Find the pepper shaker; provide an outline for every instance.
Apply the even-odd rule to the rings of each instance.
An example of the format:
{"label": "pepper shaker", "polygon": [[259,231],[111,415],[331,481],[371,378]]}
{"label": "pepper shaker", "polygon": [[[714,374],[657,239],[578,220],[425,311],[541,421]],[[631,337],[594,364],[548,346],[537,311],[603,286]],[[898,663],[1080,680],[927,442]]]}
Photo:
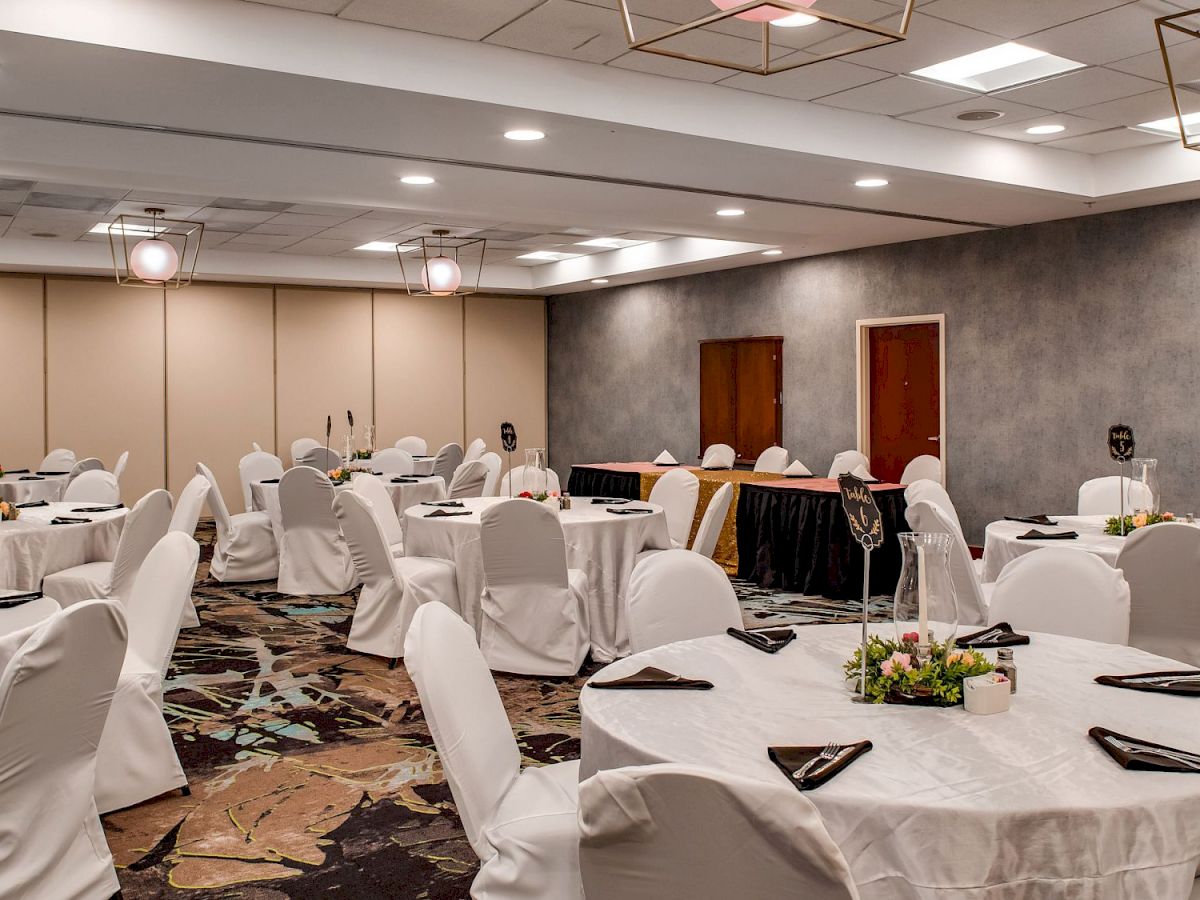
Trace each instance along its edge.
{"label": "pepper shaker", "polygon": [[1010,685],[1010,692],[1015,694],[1017,691],[1017,668],[1013,658],[1013,650],[1010,648],[1000,648],[997,653],[997,662],[995,666],[995,671],[1000,674],[1004,675],[1009,681]]}

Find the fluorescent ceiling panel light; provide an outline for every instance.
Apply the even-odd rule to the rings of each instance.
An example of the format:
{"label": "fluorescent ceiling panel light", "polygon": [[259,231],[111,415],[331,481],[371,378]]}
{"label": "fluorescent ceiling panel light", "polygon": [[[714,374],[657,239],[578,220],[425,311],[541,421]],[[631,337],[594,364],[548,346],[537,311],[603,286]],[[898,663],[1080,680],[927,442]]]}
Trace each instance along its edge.
{"label": "fluorescent ceiling panel light", "polygon": [[385,252],[397,252],[406,253],[415,251],[419,248],[414,245],[398,245],[397,243],[381,241],[373,241],[353,248],[358,251]]}
{"label": "fluorescent ceiling panel light", "polygon": [[1084,67],[1085,64],[1060,57],[1013,42],[1009,42],[949,60],[911,72],[913,76],[942,82],[985,93],[1044,79]]}
{"label": "fluorescent ceiling panel light", "polygon": [[[1136,130],[1173,137],[1180,137],[1180,119],[1174,116],[1145,123],[1134,126]],[[1200,111],[1182,115],[1183,125],[1189,136],[1198,132],[1200,129],[1192,126],[1200,126]]]}
{"label": "fluorescent ceiling panel light", "polygon": [[579,257],[581,254],[550,251],[535,251],[516,257],[520,259],[543,261],[560,261]]}
{"label": "fluorescent ceiling panel light", "polygon": [[583,241],[577,242],[577,246],[595,247],[609,249],[618,249],[647,243],[644,241],[610,237],[606,238],[596,238]]}

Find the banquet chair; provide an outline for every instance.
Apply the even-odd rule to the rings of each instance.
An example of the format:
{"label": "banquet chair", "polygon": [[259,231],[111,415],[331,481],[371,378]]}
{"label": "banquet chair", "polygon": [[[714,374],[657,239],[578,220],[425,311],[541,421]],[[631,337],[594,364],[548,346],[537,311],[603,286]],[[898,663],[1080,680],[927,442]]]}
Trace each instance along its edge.
{"label": "banquet chair", "polygon": [[632,652],[636,653],[669,643],[720,634],[730,627],[741,628],[743,624],[740,606],[730,581],[721,568],[710,559],[688,550],[672,549],[646,556],[635,565],[628,586],[628,618]]}
{"label": "banquet chair", "polygon": [[702,455],[701,468],[706,469],[733,469],[736,459],[736,451],[730,445],[717,443],[709,446]]}
{"label": "banquet chair", "polygon": [[587,900],[697,900],[701,898],[812,898],[821,900],[858,900],[859,895],[843,853],[830,836],[814,803],[782,779],[777,782],[714,771],[691,765],[657,764],[602,770],[579,785],[579,863]]}
{"label": "banquet chair", "polygon": [[388,475],[412,475],[414,468],[412,454],[405,450],[394,448],[388,448],[374,454],[371,463],[371,467],[375,473]]}
{"label": "banquet chair", "polygon": [[[89,471],[104,471],[105,467],[102,461],[94,457],[90,457],[76,462],[71,466],[69,474],[69,479],[74,479],[83,473]],[[114,472],[114,477],[119,478],[120,476]]]}
{"label": "banquet chair", "polygon": [[197,472],[207,480],[209,487],[207,498],[209,507],[213,514],[216,536],[209,571],[210,578],[222,583],[258,581],[273,579],[278,575],[278,553],[270,517],[266,511],[247,512],[230,516],[219,486],[210,469],[202,463],[197,463]]}
{"label": "banquet chair", "polygon": [[578,865],[578,798],[579,764],[577,760],[521,769],[521,756],[498,691],[475,639],[474,630],[449,608],[439,603],[426,603],[416,611],[405,642],[405,665],[418,691],[422,710],[468,840],[481,862],[470,893],[473,900],[583,900]]}
{"label": "banquet chair", "polygon": [[1094,554],[1066,547],[1044,547],[1018,557],[1006,564],[996,580],[989,603],[989,625],[1007,621],[1015,629],[1064,635],[1111,644],[1128,644],[1130,627],[1130,588],[1120,568],[1114,568]]}
{"label": "banquet chair", "polygon": [[91,599],[56,614],[38,624],[0,640],[0,811],[0,890],[4,897],[25,900],[61,900],[65,898],[109,898],[121,890],[96,808],[93,791],[98,746],[126,650],[126,624],[119,602]]}
{"label": "banquet chair", "polygon": [[699,480],[692,472],[682,469],[675,469],[668,472],[658,479],[651,490],[647,501],[663,507],[666,515],[669,536],[673,547],[682,549],[687,547],[699,495]]}
{"label": "banquet chair", "polygon": [[960,520],[955,507],[948,493],[940,482],[929,479],[919,479],[907,484],[904,494],[906,504],[910,505],[920,500],[927,500],[942,509],[953,524],[959,534],[963,533]]}
{"label": "banquet chair", "polygon": [[51,451],[44,457],[37,471],[69,472],[76,462],[76,455],[71,449],[59,448]]}
{"label": "banquet chair", "polygon": [[753,472],[782,473],[787,467],[789,463],[789,455],[787,449],[777,446],[772,446],[763,451],[756,460]]}
{"label": "banquet chair", "polygon": [[313,468],[324,473],[344,465],[341,458],[334,450],[321,446],[311,449],[301,457],[296,466]]}
{"label": "banquet chair", "polygon": [[561,493],[561,483],[558,475],[553,469],[547,468],[545,472],[545,485],[539,485],[535,468],[523,465],[514,467],[503,475],[500,483],[499,496],[516,496],[525,491],[533,492],[539,490]]}
{"label": "banquet chair", "polygon": [[442,477],[446,484],[449,485],[457,469],[464,461],[463,449],[459,444],[451,442],[441,447],[435,457],[433,468],[433,475]]}
{"label": "banquet chair", "polygon": [[499,455],[494,452],[486,452],[478,459],[488,468],[481,496],[488,497],[496,496],[499,486],[501,471],[503,463]]}
{"label": "banquet chair", "polygon": [[482,497],[485,485],[490,474],[488,466],[481,460],[470,462],[465,462],[456,469],[447,489],[447,495],[448,499],[473,498]]}
{"label": "banquet chair", "polygon": [[258,481],[281,478],[285,470],[281,460],[272,454],[261,451],[255,451],[242,457],[238,465],[239,478],[243,492],[245,511],[250,512],[254,510],[253,503],[252,484]]}
{"label": "banquet chair", "polygon": [[388,659],[390,669],[404,654],[404,643],[413,615],[420,606],[427,603],[446,603],[457,612],[459,601],[455,566],[451,561],[425,557],[395,557],[389,548],[372,500],[358,493],[354,491],[341,492],[334,498],[333,509],[345,537],[358,579],[363,585],[354,609],[346,647],[351,650]]}
{"label": "banquet chair", "polygon": [[252,452],[263,452],[263,448],[259,443],[255,441],[256,442],[252,442]]}
{"label": "banquet chair", "polygon": [[1123,571],[1131,592],[1129,642],[1132,646],[1194,666],[1200,666],[1200,594],[1196,591],[1200,581],[1200,527],[1177,522],[1166,522],[1137,529],[1128,537],[1117,558],[1116,567]]}
{"label": "banquet chair", "polygon": [[836,454],[829,470],[828,478],[836,478],[843,474],[854,473],[860,466],[864,470],[869,471],[869,462],[866,456],[857,450],[847,450]]}
{"label": "banquet chair", "polygon": [[282,527],[279,550],[278,588],[280,592],[297,595],[345,594],[355,585],[354,564],[332,508],[335,489],[325,473],[306,466],[299,466],[287,471],[280,480],[279,498]]}
{"label": "banquet chair", "polygon": [[62,496],[63,502],[80,502],[110,505],[120,502],[120,489],[117,479],[112,473],[99,469],[85,471],[69,481]]}
{"label": "banquet chair", "polygon": [[43,578],[42,591],[65,607],[90,599],[116,599],[124,603],[128,602],[138,572],[149,552],[167,532],[172,514],[172,496],[162,488],[148,493],[137,502],[128,513],[112,560],[86,563],[48,574]]}
{"label": "banquet chair", "polygon": [[[371,473],[354,473],[351,483],[352,491],[371,503],[373,512],[382,530],[390,555],[403,557],[403,529],[389,492],[381,479]],[[352,557],[355,554],[351,546]]]}
{"label": "banquet chair", "polygon": [[734,489],[732,482],[720,486],[714,493],[705,510],[691,548],[695,552],[712,559],[732,502]]}
{"label": "banquet chair", "polygon": [[464,453],[463,462],[471,462],[481,458],[487,448],[486,444],[482,438],[477,438],[472,441],[468,445]]}
{"label": "banquet chair", "polygon": [[129,451],[125,449],[119,456],[112,472],[119,481],[123,475],[127,467],[129,456]]}
{"label": "banquet chair", "polygon": [[565,536],[557,514],[541,503],[518,499],[491,505],[481,513],[480,546],[483,564],[484,584],[480,599],[480,649],[491,669],[527,675],[575,675],[589,650],[588,606],[588,576],[581,570],[567,568]]}
{"label": "banquet chair", "polygon": [[1153,501],[1150,489],[1143,483],[1119,476],[1107,476],[1087,480],[1078,488],[1077,515],[1090,515],[1119,516],[1121,506],[1121,482],[1125,484],[1125,515],[1133,515],[1135,509],[1145,509],[1150,507]]}
{"label": "banquet chair", "polygon": [[395,443],[395,448],[404,450],[413,456],[425,456],[428,451],[428,446],[426,441],[422,438],[415,436],[406,436]]}
{"label": "banquet chair", "polygon": [[310,451],[323,446],[318,440],[310,438],[300,438],[292,442],[290,450],[293,465],[299,465],[301,459],[307,455]]}
{"label": "banquet chair", "polygon": [[98,811],[102,814],[146,800],[188,785],[163,714],[163,686],[180,627],[181,618],[190,599],[199,557],[199,545],[189,536],[178,532],[166,534],[150,551],[136,577],[130,597],[123,604],[128,632],[128,645],[96,757],[95,798]]}
{"label": "banquet chair", "polygon": [[[179,532],[194,538],[199,519],[210,488],[209,481],[202,475],[194,475],[180,493],[167,532]],[[190,593],[185,604],[180,628],[190,628],[197,627],[201,624]]]}
{"label": "banquet chair", "polygon": [[919,480],[928,479],[941,485],[942,478],[941,460],[935,456],[924,454],[916,457],[905,466],[900,479],[901,483],[907,485]]}
{"label": "banquet chair", "polygon": [[952,539],[949,555],[949,564],[951,579],[956,595],[959,625],[984,625],[989,619],[989,602],[995,583],[981,583],[979,569],[973,562],[963,535],[949,516],[941,507],[929,500],[919,500],[907,506],[905,514],[912,531],[950,534]]}

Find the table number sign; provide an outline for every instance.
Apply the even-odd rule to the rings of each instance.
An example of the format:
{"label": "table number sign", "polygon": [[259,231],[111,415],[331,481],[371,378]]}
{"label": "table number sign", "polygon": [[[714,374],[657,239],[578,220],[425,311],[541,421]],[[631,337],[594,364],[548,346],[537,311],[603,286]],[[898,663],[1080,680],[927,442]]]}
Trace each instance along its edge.
{"label": "table number sign", "polygon": [[1133,430],[1129,425],[1117,424],[1110,427],[1108,431],[1108,447],[1111,458],[1119,464],[1120,468],[1119,480],[1120,500],[1120,512],[1119,519],[1121,537],[1125,536],[1125,517],[1124,504],[1126,491],[1124,480],[1124,464],[1133,458],[1135,451],[1135,443]]}
{"label": "table number sign", "polygon": [[517,435],[515,427],[511,422],[502,422],[500,428],[500,437],[502,447],[508,455],[509,484],[510,490],[510,499],[513,495],[513,484],[511,458],[511,453],[517,448]]}
{"label": "table number sign", "polygon": [[883,544],[882,517],[870,489],[862,479],[847,473],[839,476],[838,481],[842,504],[854,539],[862,546],[864,555],[864,578],[863,583],[861,664],[857,702],[867,702],[866,694],[868,645],[870,562],[871,551]]}
{"label": "table number sign", "polygon": [[332,419],[331,415],[327,415],[327,420],[325,432],[326,436],[326,441],[325,448],[328,453],[330,445],[332,426]]}

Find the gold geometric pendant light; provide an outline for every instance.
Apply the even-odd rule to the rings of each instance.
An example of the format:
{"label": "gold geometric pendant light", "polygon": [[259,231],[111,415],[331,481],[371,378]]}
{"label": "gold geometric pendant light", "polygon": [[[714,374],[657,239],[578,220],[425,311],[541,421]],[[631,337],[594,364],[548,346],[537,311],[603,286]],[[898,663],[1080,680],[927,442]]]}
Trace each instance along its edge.
{"label": "gold geometric pendant light", "polygon": [[145,210],[145,215],[122,214],[104,228],[108,235],[117,285],[157,288],[176,289],[189,285],[193,279],[204,229],[204,223],[163,218],[164,209],[151,207]]}
{"label": "gold geometric pendant light", "polygon": [[[1190,150],[1200,150],[1200,82],[1197,77],[1200,73],[1185,55],[1194,58],[1200,49],[1200,8],[1159,17],[1155,22],[1160,50],[1171,94],[1181,140],[1184,147]],[[1166,39],[1168,32],[1186,35],[1189,39],[1169,46]],[[1183,65],[1188,65],[1191,70],[1185,74]],[[1172,61],[1173,56],[1179,64],[1173,68]],[[1198,17],[1189,22],[1183,22],[1189,17]]]}

